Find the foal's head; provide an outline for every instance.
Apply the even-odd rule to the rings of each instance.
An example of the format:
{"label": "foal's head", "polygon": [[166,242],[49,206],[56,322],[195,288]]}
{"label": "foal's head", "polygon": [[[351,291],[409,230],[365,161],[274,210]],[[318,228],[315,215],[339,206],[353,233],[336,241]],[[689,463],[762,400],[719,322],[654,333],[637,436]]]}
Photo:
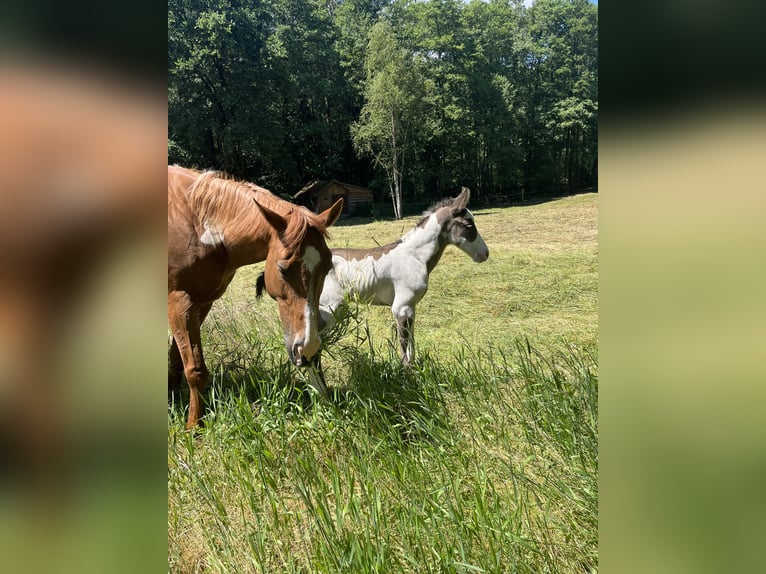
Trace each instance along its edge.
{"label": "foal's head", "polygon": [[341,198],[331,207],[317,216],[297,206],[285,217],[259,204],[262,213],[276,232],[275,237],[271,242],[266,260],[264,273],[257,279],[256,294],[260,298],[264,289],[277,301],[284,334],[285,343],[291,362],[297,366],[306,366],[319,349],[320,343],[318,332],[318,303],[325,277],[332,265],[330,252],[325,241],[327,228],[335,222],[342,209],[343,203]]}
{"label": "foal's head", "polygon": [[452,200],[447,200],[435,208],[437,219],[442,225],[443,231],[446,235],[448,243],[458,247],[472,258],[475,262],[482,262],[487,260],[489,255],[488,248],[476,227],[473,215],[466,207],[470,198],[470,191],[467,187],[463,187],[460,194]]}

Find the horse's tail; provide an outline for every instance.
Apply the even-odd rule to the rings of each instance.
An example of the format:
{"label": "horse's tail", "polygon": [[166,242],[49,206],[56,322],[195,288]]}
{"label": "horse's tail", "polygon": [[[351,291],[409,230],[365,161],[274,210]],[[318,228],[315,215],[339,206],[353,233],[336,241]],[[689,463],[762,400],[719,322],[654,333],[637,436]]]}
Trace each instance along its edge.
{"label": "horse's tail", "polygon": [[258,277],[256,281],[256,298],[259,299],[261,298],[265,289],[265,274],[263,271]]}

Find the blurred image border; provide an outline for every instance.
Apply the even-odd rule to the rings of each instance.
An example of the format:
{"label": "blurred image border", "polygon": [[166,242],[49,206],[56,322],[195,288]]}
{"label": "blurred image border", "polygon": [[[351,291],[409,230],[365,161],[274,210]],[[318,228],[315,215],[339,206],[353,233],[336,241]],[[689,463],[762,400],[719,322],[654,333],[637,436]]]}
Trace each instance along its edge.
{"label": "blurred image border", "polygon": [[600,287],[599,292],[600,396],[600,569],[605,572],[691,572],[750,571],[759,565],[765,499],[762,487],[766,465],[763,415],[766,370],[760,356],[765,334],[763,225],[766,199],[761,163],[766,155],[765,75],[753,72],[763,60],[764,46],[753,29],[764,17],[764,5],[753,2],[717,3],[670,2],[600,3]]}

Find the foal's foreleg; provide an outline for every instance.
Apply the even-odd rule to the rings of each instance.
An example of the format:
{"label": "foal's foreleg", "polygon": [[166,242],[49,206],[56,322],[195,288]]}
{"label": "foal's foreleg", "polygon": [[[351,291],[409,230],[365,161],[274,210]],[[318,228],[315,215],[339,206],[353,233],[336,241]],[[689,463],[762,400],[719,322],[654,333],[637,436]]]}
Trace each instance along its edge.
{"label": "foal's foreleg", "polygon": [[406,304],[405,306],[393,307],[392,310],[396,323],[400,349],[400,354],[404,365],[408,366],[414,358],[414,330],[415,308]]}
{"label": "foal's foreleg", "polygon": [[202,415],[201,395],[208,383],[209,374],[203,358],[200,333],[201,309],[193,304],[188,294],[184,292],[169,292],[168,297],[168,315],[170,327],[178,349],[184,367],[184,371],[190,391],[189,410],[186,427],[188,431],[195,427]]}

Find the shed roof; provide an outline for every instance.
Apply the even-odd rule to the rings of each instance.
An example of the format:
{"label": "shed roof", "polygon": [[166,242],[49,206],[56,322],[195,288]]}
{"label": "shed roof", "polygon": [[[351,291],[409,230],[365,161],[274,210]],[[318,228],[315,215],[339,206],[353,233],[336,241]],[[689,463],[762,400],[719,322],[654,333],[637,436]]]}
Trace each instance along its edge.
{"label": "shed roof", "polygon": [[366,188],[342,182],[335,179],[327,181],[322,181],[314,180],[306,185],[293,196],[294,200],[304,196],[316,197],[327,187],[334,183],[345,189],[348,192],[352,194],[367,195],[371,198],[373,197],[373,192]]}

